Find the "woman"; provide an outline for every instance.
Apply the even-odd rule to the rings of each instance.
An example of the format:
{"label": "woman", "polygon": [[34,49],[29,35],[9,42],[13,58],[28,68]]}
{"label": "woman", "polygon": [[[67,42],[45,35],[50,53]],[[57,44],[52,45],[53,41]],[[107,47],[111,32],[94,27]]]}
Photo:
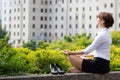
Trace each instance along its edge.
{"label": "woman", "polygon": [[[66,50],[62,52],[69,57],[68,58],[68,59],[73,66],[74,66],[71,70],[71,72],[75,73],[79,72],[83,71],[81,72],[96,73],[108,73],[110,70],[110,47],[112,42],[110,32],[108,30],[110,26],[111,28],[114,22],[114,20],[111,14],[106,12],[100,12],[98,16],[97,23],[97,24],[100,28],[100,31],[94,40],[91,45],[90,45],[85,49],[80,51],[74,52]],[[96,52],[93,55],[94,59],[88,59],[82,58],[83,55],[88,54],[91,52],[94,51]],[[79,54],[82,57],[75,56]]]}

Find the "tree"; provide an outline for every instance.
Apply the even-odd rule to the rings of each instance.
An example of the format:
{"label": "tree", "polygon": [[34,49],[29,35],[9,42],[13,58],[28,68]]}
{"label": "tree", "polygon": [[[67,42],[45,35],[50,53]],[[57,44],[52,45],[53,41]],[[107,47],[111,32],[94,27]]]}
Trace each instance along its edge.
{"label": "tree", "polygon": [[33,50],[36,50],[36,41],[32,40],[28,41],[28,42],[23,44],[23,47],[26,48]]}
{"label": "tree", "polygon": [[1,25],[0,23],[0,40],[4,38],[6,36],[7,32],[4,28],[3,30]]}

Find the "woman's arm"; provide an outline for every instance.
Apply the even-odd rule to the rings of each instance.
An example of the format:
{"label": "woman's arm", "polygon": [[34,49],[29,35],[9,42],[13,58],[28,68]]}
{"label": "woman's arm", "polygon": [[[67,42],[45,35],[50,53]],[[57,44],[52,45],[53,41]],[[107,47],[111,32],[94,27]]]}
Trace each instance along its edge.
{"label": "woman's arm", "polygon": [[84,54],[83,51],[77,51],[75,52],[67,50],[65,50],[62,52],[66,55],[77,55]]}

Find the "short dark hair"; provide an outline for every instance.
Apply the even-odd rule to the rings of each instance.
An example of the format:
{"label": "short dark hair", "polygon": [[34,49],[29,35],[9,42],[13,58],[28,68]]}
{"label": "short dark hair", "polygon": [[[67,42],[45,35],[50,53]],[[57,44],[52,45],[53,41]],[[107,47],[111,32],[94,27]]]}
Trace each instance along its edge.
{"label": "short dark hair", "polygon": [[100,17],[100,19],[105,21],[104,24],[105,27],[107,28],[112,27],[113,23],[114,25],[114,20],[112,14],[110,13],[104,12],[100,12],[98,16],[99,19]]}

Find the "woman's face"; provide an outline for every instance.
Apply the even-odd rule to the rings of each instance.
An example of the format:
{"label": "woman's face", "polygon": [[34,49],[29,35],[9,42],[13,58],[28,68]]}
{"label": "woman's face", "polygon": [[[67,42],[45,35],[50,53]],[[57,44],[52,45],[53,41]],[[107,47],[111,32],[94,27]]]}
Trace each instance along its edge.
{"label": "woman's face", "polygon": [[97,25],[101,27],[105,27],[104,24],[104,20],[102,20],[99,18],[97,18]]}

